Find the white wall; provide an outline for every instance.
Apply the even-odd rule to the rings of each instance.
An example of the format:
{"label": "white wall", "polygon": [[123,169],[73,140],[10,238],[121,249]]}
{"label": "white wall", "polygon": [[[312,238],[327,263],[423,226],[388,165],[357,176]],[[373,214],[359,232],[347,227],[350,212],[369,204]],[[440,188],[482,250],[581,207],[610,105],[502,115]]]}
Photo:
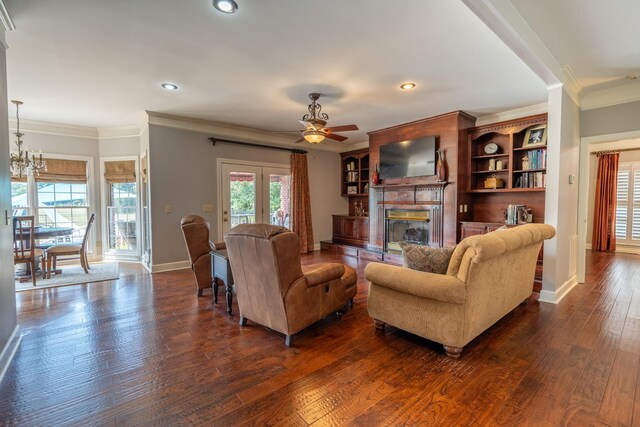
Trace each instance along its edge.
{"label": "white wall", "polygon": [[[207,138],[212,135],[193,131],[149,125],[149,167],[152,238],[152,262],[155,270],[158,266],[186,261],[188,257],[179,225],[182,217],[189,214],[197,214],[206,218],[212,226],[211,236],[214,240],[218,233],[217,178],[216,163],[219,158],[289,165],[289,152],[218,143],[215,148]],[[331,213],[347,213],[347,200],[340,196],[340,158],[338,153],[315,150],[309,152],[308,158],[312,214],[315,242],[331,238]],[[205,213],[202,209],[202,204],[214,204],[214,213]],[[165,205],[172,205],[172,212],[168,214],[164,212]]]}
{"label": "white wall", "polygon": [[12,223],[5,220],[5,216],[11,213],[9,162],[10,145],[8,125],[6,67],[6,55],[4,41],[4,30],[0,27],[0,217],[0,347],[0,381],[19,341],[19,328],[17,324],[12,245]]}
{"label": "white wall", "polygon": [[[580,110],[563,88],[559,86],[549,90],[549,129],[547,183],[545,214],[545,222],[556,227],[556,237],[546,242],[544,248],[544,261],[543,284],[540,301],[557,302],[576,284],[577,242],[578,185],[580,134]],[[574,183],[569,183],[572,176]]]}
{"label": "white wall", "polygon": [[99,157],[138,156],[140,153],[140,136],[127,136],[129,137],[107,138],[100,138],[98,142],[99,148]]}
{"label": "white wall", "polygon": [[635,131],[640,129],[640,101],[607,107],[583,111],[580,114],[581,137],[612,134]]}

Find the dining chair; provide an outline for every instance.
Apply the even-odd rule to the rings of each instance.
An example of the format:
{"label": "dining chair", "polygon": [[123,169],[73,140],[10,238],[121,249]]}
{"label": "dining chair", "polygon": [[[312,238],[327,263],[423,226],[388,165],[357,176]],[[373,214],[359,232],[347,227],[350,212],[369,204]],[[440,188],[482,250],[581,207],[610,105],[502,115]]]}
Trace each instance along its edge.
{"label": "dining chair", "polygon": [[93,212],[90,217],[81,243],[67,243],[55,244],[46,249],[44,253],[44,257],[46,261],[46,270],[47,278],[51,277],[52,269],[56,269],[57,258],[60,256],[79,256],[81,265],[86,273],[88,274],[90,269],[86,251],[87,247],[87,243],[91,228],[96,216]]}
{"label": "dining chair", "polygon": [[[36,259],[43,256],[43,250],[39,249],[35,247],[34,228],[34,216],[18,216],[13,218],[14,264],[26,264],[30,266],[30,272],[33,286],[36,286]],[[42,267],[44,278],[44,261]]]}

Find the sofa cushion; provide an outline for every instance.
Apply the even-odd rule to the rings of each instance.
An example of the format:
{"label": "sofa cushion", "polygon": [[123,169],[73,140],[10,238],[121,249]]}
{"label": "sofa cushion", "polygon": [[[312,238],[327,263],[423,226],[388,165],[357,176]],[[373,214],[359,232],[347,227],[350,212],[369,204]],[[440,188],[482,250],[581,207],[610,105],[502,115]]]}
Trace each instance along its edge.
{"label": "sofa cushion", "polygon": [[449,263],[455,247],[440,247],[436,248],[402,242],[400,244],[402,249],[403,257],[403,266],[415,270],[440,274],[446,274]]}

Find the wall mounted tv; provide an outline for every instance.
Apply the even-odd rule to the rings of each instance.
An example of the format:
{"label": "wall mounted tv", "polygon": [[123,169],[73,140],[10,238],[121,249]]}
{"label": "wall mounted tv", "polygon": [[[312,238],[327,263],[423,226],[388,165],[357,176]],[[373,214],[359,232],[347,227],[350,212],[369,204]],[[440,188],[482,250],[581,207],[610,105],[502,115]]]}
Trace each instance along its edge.
{"label": "wall mounted tv", "polygon": [[387,144],[380,146],[380,170],[379,175],[381,179],[423,176],[435,175],[436,153],[436,136],[426,136],[419,138]]}

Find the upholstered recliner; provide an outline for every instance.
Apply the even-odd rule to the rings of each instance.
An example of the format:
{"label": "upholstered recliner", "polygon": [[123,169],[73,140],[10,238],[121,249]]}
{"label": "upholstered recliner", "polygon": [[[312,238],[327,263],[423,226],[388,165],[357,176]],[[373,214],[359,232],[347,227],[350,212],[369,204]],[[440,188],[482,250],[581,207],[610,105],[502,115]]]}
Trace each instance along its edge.
{"label": "upholstered recliner", "polygon": [[285,345],[291,346],[293,335],[331,313],[340,311],[347,303],[351,304],[357,290],[357,277],[354,269],[339,263],[327,263],[301,266],[300,257],[300,242],[297,235],[284,227],[261,224],[242,224],[231,229],[224,237],[234,278],[236,294],[241,317],[240,324],[244,325],[248,319],[286,335]]}
{"label": "upholstered recliner", "polygon": [[[210,251],[214,249],[225,249],[224,243],[212,243],[209,239],[209,224],[203,217],[196,215],[188,215],[181,219],[181,227],[189,256],[191,267],[195,277],[198,290],[198,296],[202,296],[203,290],[212,287]],[[214,295],[217,301],[217,289],[214,289]]]}
{"label": "upholstered recliner", "polygon": [[458,358],[464,346],[524,301],[531,295],[538,253],[544,240],[552,238],[555,234],[554,228],[544,224],[530,224],[467,238],[460,242],[453,252],[446,274],[437,274],[377,263],[370,263],[365,270],[366,278],[371,282],[368,297],[368,310],[377,328],[382,329],[388,324],[444,345],[447,355]]}

